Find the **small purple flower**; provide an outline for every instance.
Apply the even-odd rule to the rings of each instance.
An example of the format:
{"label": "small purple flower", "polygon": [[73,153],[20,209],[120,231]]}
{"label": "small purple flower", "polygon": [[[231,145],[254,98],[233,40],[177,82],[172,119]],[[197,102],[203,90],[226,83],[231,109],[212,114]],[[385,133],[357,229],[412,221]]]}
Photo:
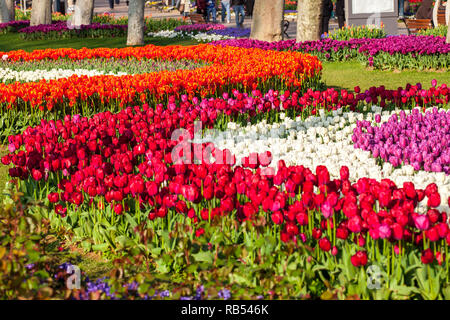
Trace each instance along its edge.
{"label": "small purple flower", "polygon": [[231,298],[231,292],[227,289],[223,289],[218,292],[219,299],[220,298],[221,298],[225,300],[227,300]]}
{"label": "small purple flower", "polygon": [[165,298],[170,296],[170,292],[169,290],[165,290],[161,292],[160,291],[159,295],[161,298]]}

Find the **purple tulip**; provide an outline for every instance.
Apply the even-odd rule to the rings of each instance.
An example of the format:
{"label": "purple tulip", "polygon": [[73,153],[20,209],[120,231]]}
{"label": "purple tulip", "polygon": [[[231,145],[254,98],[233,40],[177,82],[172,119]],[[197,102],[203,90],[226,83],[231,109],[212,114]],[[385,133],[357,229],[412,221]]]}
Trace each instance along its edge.
{"label": "purple tulip", "polygon": [[353,133],[352,139],[355,148],[360,148],[364,150],[371,151],[373,156],[389,162],[394,166],[398,166],[402,164],[411,164],[416,171],[422,168],[427,171],[438,172],[446,172],[445,168],[450,165],[450,129],[450,111],[446,112],[440,112],[436,108],[432,112],[428,112],[424,115],[415,111],[407,116],[404,112],[400,112],[400,118],[394,113],[387,121],[379,126],[373,126],[367,121],[358,121]]}

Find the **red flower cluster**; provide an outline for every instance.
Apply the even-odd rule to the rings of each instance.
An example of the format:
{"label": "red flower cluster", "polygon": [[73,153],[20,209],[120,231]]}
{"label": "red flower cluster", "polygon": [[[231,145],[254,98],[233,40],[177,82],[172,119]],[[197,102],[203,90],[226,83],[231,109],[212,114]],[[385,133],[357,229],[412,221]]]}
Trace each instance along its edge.
{"label": "red flower cluster", "polygon": [[366,265],[368,260],[367,253],[364,251],[357,251],[351,258],[351,263],[356,267],[364,266]]}

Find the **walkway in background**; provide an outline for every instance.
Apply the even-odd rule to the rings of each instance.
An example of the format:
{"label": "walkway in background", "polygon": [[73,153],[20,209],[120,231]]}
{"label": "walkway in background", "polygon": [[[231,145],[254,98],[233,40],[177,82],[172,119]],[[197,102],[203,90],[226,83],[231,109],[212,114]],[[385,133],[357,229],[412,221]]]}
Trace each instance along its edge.
{"label": "walkway in background", "polygon": [[[100,14],[107,12],[107,13],[111,13],[118,17],[127,16],[128,14],[128,8],[125,0],[120,0],[120,4],[114,4],[114,9],[109,9],[109,0],[95,0],[95,5],[94,12]],[[178,18],[182,15],[175,9],[168,12],[162,12],[146,7],[145,10],[145,16],[149,16],[153,18]],[[296,36],[296,29],[297,25],[296,21],[290,21],[290,24],[287,33],[290,39],[294,39]],[[330,20],[330,32],[338,28],[337,20]],[[244,23],[244,28],[251,28],[251,18],[246,16]],[[399,34],[407,34],[407,31],[403,23],[399,23]],[[235,27],[236,25],[233,17],[230,24],[222,23],[230,27]],[[221,19],[220,14],[217,16],[219,24]]]}

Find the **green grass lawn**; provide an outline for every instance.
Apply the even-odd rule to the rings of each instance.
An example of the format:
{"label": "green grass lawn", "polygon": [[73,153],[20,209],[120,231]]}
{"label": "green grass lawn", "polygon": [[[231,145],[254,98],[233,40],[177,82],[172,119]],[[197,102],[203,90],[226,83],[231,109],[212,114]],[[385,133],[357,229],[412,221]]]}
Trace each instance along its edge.
{"label": "green grass lawn", "polygon": [[[25,41],[20,38],[19,34],[13,33],[2,35],[0,35],[0,51],[4,51],[21,50],[30,51],[38,49],[59,48],[69,48],[80,49],[84,47],[89,48],[100,48],[104,47],[111,48],[119,48],[126,47],[126,37],[108,38],[102,39],[80,38],[57,40],[43,40]],[[144,43],[163,46],[170,45],[194,45],[199,43],[194,40],[164,39],[157,39],[146,37]]]}
{"label": "green grass lawn", "polygon": [[347,62],[323,62],[323,79],[327,86],[351,90],[358,85],[362,90],[367,89],[373,86],[379,86],[383,85],[388,89],[396,89],[400,86],[404,88],[407,83],[414,84],[420,82],[426,88],[431,87],[431,80],[436,79],[438,84],[450,82],[450,76],[448,72],[431,72],[405,71],[399,72],[387,71],[369,70],[356,61],[351,61]]}

